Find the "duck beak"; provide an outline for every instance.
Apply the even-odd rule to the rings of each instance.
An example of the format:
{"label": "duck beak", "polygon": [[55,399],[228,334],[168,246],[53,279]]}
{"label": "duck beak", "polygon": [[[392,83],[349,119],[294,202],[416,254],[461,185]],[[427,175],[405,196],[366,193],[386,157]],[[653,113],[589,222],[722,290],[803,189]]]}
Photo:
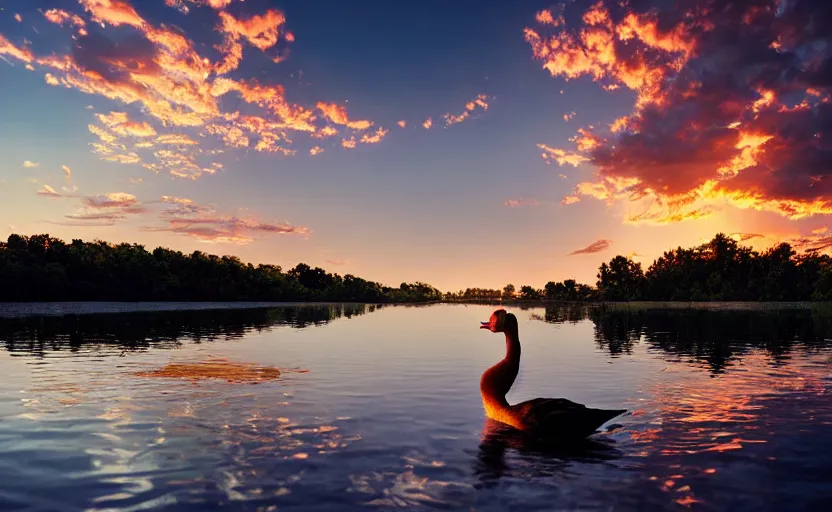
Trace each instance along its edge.
{"label": "duck beak", "polygon": [[481,322],[480,330],[481,329],[488,329],[490,330],[491,325],[490,321],[488,322]]}

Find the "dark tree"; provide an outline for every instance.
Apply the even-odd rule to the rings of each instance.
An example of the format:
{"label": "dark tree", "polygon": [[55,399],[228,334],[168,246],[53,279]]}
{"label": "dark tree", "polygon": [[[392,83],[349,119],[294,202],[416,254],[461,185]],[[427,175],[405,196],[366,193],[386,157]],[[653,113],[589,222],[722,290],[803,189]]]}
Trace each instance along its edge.
{"label": "dark tree", "polygon": [[391,288],[350,275],[342,277],[301,263],[285,274],[278,265],[253,265],[233,256],[218,256],[196,251],[188,255],[161,247],[148,252],[143,245],[125,243],[113,245],[103,241],[85,242],[76,238],[69,244],[48,235],[34,235],[29,237],[13,234],[0,247],[0,301],[60,301],[64,300],[141,301],[301,301],[388,302],[428,302],[441,300],[441,292],[424,283]]}

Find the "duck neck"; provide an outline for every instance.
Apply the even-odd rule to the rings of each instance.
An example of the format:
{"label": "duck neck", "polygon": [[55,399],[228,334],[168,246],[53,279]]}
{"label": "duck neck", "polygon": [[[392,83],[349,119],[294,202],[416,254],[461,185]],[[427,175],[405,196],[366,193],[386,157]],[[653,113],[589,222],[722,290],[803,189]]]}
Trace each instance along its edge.
{"label": "duck neck", "polygon": [[504,361],[513,365],[519,367],[520,356],[521,354],[521,349],[518,332],[517,330],[510,330],[505,332],[506,344],[506,355],[503,360]]}
{"label": "duck neck", "polygon": [[504,358],[485,372],[481,380],[481,392],[487,409],[494,407],[508,407],[505,397],[511,388],[519,372],[519,368],[521,349],[517,329],[506,331],[506,354]]}

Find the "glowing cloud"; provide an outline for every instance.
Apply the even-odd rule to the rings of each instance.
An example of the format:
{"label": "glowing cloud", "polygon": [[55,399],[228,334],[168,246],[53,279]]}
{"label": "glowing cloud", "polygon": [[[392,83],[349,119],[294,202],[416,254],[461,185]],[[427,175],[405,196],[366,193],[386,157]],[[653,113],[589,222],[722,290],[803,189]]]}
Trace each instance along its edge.
{"label": "glowing cloud", "polygon": [[180,134],[165,134],[159,136],[155,141],[160,144],[181,145],[198,145],[199,143],[195,141],[186,135]]}
{"label": "glowing cloud", "polygon": [[[280,11],[272,8],[258,14],[241,16],[225,11],[233,0],[166,0],[166,4],[187,14],[190,5],[211,7],[220,41],[213,51],[201,41],[195,42],[181,28],[149,22],[134,6],[145,6],[128,0],[77,0],[83,10],[78,13],[56,8],[45,10],[42,15],[48,22],[74,28],[69,53],[48,52],[36,57],[25,40],[12,42],[0,34],[0,59],[10,64],[18,60],[30,69],[43,71],[46,83],[105,98],[129,108],[142,118],[130,119],[125,108],[114,107],[112,112],[97,115],[97,123],[89,129],[99,139],[90,146],[103,160],[128,164],[140,164],[154,172],[167,172],[174,176],[192,179],[211,172],[211,165],[200,165],[200,156],[209,154],[202,144],[213,142],[207,133],[229,148],[253,148],[259,151],[288,155],[295,154],[289,132],[301,132],[316,138],[328,138],[340,132],[328,122],[358,132],[370,129],[374,123],[368,120],[350,119],[343,105],[314,101],[312,109],[290,102],[282,85],[262,83],[238,73],[232,78],[226,75],[238,68],[243,58],[243,47],[248,44],[276,62],[286,58],[288,45],[296,38],[286,30],[286,16]],[[186,165],[169,165],[170,159],[153,154],[154,146],[193,147],[175,160]],[[244,114],[237,110],[227,110],[229,94],[252,106]],[[364,137],[364,143],[372,143],[384,137],[385,130]]]}
{"label": "glowing cloud", "polygon": [[375,144],[381,142],[387,134],[389,130],[379,128],[377,131],[371,134],[365,134],[361,137],[360,142],[364,144]]}
{"label": "glowing cloud", "polygon": [[[470,117],[471,114],[478,108],[484,111],[490,107],[486,100],[490,99],[485,94],[481,94],[465,105],[465,109],[461,114],[457,115],[448,113],[444,115],[445,123],[448,126],[462,122]],[[429,129],[429,126],[425,127]]]}
{"label": "glowing cloud", "polygon": [[143,26],[145,22],[128,2],[120,0],[79,0],[79,2],[91,15],[94,22],[116,26],[127,25],[139,28]]}
{"label": "glowing cloud", "polygon": [[66,165],[62,165],[62,169],[65,175],[66,180],[71,180],[72,174],[72,172],[70,168]]}
{"label": "glowing cloud", "polygon": [[44,12],[44,17],[53,24],[63,25],[68,23],[82,29],[86,26],[86,21],[79,16],[60,9],[50,9]]}
{"label": "glowing cloud", "polygon": [[62,197],[60,193],[56,192],[50,185],[44,184],[42,189],[35,193],[38,195],[49,197],[53,197],[55,198]]}
{"label": "glowing cloud", "polygon": [[[596,168],[596,179],[578,184],[568,203],[586,195],[609,203],[622,202],[645,211],[625,216],[625,223],[669,223],[708,217],[724,203],[739,208],[772,211],[792,220],[832,212],[832,148],[829,144],[832,109],[828,66],[832,44],[832,22],[820,5],[807,2],[770,3],[762,2],[733,3],[730,9],[713,9],[711,2],[696,0],[685,3],[683,8],[653,8],[652,4],[623,4],[609,0],[602,0],[585,9],[575,2],[563,9],[581,9],[582,25],[568,27],[560,21],[563,13],[538,12],[536,29],[526,28],[525,35],[535,57],[552,76],[569,80],[587,75],[606,89],[627,88],[636,93],[632,114],[612,121],[607,131],[583,127],[573,139],[576,152],[540,145],[544,159],[557,161],[558,165],[586,163]],[[750,36],[736,40],[737,27]],[[824,20],[817,26],[806,25],[807,19]]]}
{"label": "glowing cloud", "polygon": [[335,104],[330,104],[322,102],[318,102],[316,106],[322,113],[324,117],[336,124],[347,126],[349,128],[360,131],[365,130],[373,126],[373,122],[365,120],[351,121],[348,117],[345,107]]}
{"label": "glowing cloud", "polygon": [[[221,23],[217,30],[225,34],[225,40],[217,49],[225,55],[214,69],[219,74],[225,74],[236,69],[243,57],[243,49],[240,40],[246,40],[254,47],[264,52],[277,45],[281,35],[281,30],[286,20],[282,12],[275,9],[269,9],[266,13],[239,20],[226,12],[219,12]],[[270,57],[276,64],[285,59],[285,55],[278,54]],[[285,33],[283,40],[288,43],[294,42],[294,37],[289,33]]]}
{"label": "glowing cloud", "polygon": [[189,13],[189,7],[185,4],[189,3],[199,6],[208,6],[217,10],[222,10],[232,3],[235,0],[165,0],[165,4],[170,7],[174,8],[185,14]]}
{"label": "glowing cloud", "polygon": [[165,231],[187,236],[194,238],[203,242],[218,243],[247,244],[254,240],[254,236],[258,234],[297,235],[307,235],[312,232],[306,227],[292,225],[288,223],[267,223],[258,221],[252,218],[244,218],[218,215],[212,206],[200,205],[190,199],[170,196],[163,196],[161,201],[171,205],[163,211],[159,218],[167,224],[162,227],[146,227],[142,229],[149,231]]}
{"label": "glowing cloud", "polygon": [[399,127],[404,128],[406,127],[406,122],[405,120],[401,120],[397,122],[397,123]]}
{"label": "glowing cloud", "polygon": [[112,112],[108,115],[102,114],[96,114],[96,117],[112,131],[123,136],[148,137],[156,135],[155,129],[146,122],[138,122],[130,121],[126,113],[120,112]]}
{"label": "glowing cloud", "polygon": [[733,233],[729,235],[729,236],[735,239],[739,242],[743,242],[754,239],[759,238],[763,238],[764,236],[763,234],[753,233]]}
{"label": "glowing cloud", "polygon": [[320,154],[324,152],[324,149],[319,146],[315,146],[309,150],[309,155],[314,156]]}
{"label": "glowing cloud", "polygon": [[605,250],[611,246],[612,242],[610,240],[602,239],[591,244],[586,247],[576,250],[567,255],[592,254],[600,252]]}
{"label": "glowing cloud", "polygon": [[47,195],[53,197],[73,197],[80,198],[81,206],[77,208],[75,212],[64,216],[66,220],[55,223],[76,226],[110,226],[127,217],[143,213],[147,210],[133,195],[121,192],[108,193],[95,196],[78,196],[71,194],[62,195],[55,193],[52,188],[44,186],[44,192],[53,192],[54,194],[38,192],[42,195]]}
{"label": "glowing cloud", "polygon": [[547,163],[551,163],[553,160],[562,166],[567,164],[576,167],[589,161],[589,158],[574,152],[568,152],[564,150],[556,148],[552,148],[544,144],[538,144],[538,147],[543,150],[541,156]]}
{"label": "glowing cloud", "polygon": [[422,124],[422,125],[425,129],[429,129],[432,127],[433,123],[432,118],[428,117]]}
{"label": "glowing cloud", "polygon": [[34,61],[34,54],[27,48],[23,48],[16,46],[7,39],[0,33],[0,56],[7,55],[28,64]]}
{"label": "glowing cloud", "polygon": [[27,160],[23,162],[23,167],[26,168],[34,168],[39,166],[41,164],[28,160]]}

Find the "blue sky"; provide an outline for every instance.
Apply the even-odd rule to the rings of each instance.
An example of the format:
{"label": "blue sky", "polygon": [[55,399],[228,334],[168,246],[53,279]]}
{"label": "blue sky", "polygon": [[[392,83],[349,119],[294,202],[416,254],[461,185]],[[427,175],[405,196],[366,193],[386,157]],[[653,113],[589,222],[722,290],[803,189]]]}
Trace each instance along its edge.
{"label": "blue sky", "polygon": [[[666,154],[629,165],[633,137],[650,134],[655,116],[674,126],[673,89],[668,54],[693,64],[715,54],[707,38],[684,24],[653,23],[671,10],[606,7],[607,30],[625,44],[620,27],[629,26],[649,57],[646,68],[660,70],[661,82],[633,81],[626,75],[628,50],[616,49],[619,68],[587,50],[581,54],[588,64],[576,67],[575,50],[567,45],[542,55],[523,29],[553,40],[587,41],[576,34],[594,28],[585,19],[593,4],[570,2],[565,8],[551,2],[377,2],[230,0],[211,7],[208,1],[63,0],[47,1],[10,0],[0,9],[0,112],[0,151],[0,230],[160,246],[240,256],[243,260],[293,266],[300,261],[390,284],[421,279],[443,289],[533,284],[573,277],[592,284],[599,263],[617,254],[630,255],[647,265],[666,248],[698,244],[722,230],[764,247],[784,238],[823,243],[826,194],[798,197],[777,184],[749,199],[744,189],[725,181],[702,187],[716,164],[673,155],[672,144],[656,142]],[[288,126],[277,107],[243,99],[243,90],[256,84],[278,94],[282,102],[311,112],[311,132],[291,126],[269,129],[279,142],[258,151],[263,131],[244,131],[245,143],[225,137],[246,115]],[[369,120],[373,127],[355,130],[326,117],[318,102],[345,109],[350,121]],[[193,65],[186,52],[176,53],[160,41],[167,34],[180,34],[204,64]],[[759,114],[759,134],[768,129],[757,101],[763,95],[756,84],[744,84],[752,91],[742,112]],[[243,59],[229,71],[216,70],[229,51],[218,47],[228,41],[239,43]],[[577,167],[542,158],[540,144],[583,158]],[[159,113],[160,100],[196,118],[187,125]],[[829,89],[818,86],[809,107],[825,116]],[[761,163],[778,135],[774,134],[748,151]],[[813,205],[810,214],[799,216],[786,212],[784,200]],[[696,179],[680,180],[672,196],[658,185],[677,176]],[[629,115],[624,135],[609,133],[612,122]],[[188,136],[188,144],[168,145],[161,136]],[[189,176],[178,176],[171,161],[187,162]],[[444,114],[469,114],[462,122],[446,125]],[[70,68],[57,66],[48,56],[70,56]],[[604,140],[581,150],[574,136],[582,139]],[[337,135],[322,137],[325,125],[339,130]],[[723,157],[723,164],[740,155],[741,148]],[[376,134],[378,143],[361,143],[362,137]],[[479,97],[488,108],[466,106]],[[205,71],[183,78],[184,69]],[[180,91],[199,91],[183,101]],[[217,92],[219,83],[237,89]],[[342,146],[352,137],[356,148]]]}

